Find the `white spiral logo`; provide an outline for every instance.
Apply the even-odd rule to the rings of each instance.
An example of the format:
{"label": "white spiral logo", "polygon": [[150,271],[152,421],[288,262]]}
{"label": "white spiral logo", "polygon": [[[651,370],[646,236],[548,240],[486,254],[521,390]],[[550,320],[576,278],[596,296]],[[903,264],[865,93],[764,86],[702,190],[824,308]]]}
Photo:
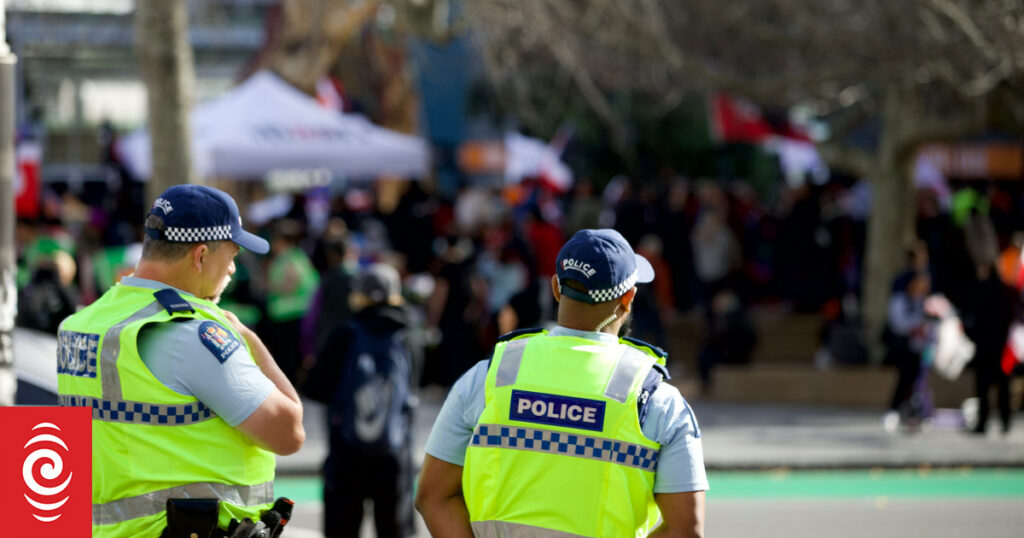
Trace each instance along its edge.
{"label": "white spiral logo", "polygon": [[[57,497],[65,490],[70,483],[73,472],[68,472],[65,480],[57,486],[43,485],[37,480],[37,476],[43,479],[44,483],[53,484],[60,480],[64,471],[62,455],[51,448],[43,448],[59,446],[63,448],[65,452],[69,452],[68,447],[60,437],[49,433],[40,433],[32,438],[25,444],[24,448],[39,443],[46,443],[41,447],[35,448],[27,457],[23,464],[23,478],[26,485],[31,492],[41,497]],[[26,500],[36,509],[45,513],[51,513],[64,505],[70,497],[66,496],[55,502],[41,502],[25,493]],[[33,512],[33,517],[42,522],[51,522],[57,520],[62,514],[51,515],[41,515]],[[44,429],[53,429],[59,432],[60,428],[51,423],[43,422],[34,426],[31,430]],[[41,459],[43,462],[37,468],[37,464]]]}

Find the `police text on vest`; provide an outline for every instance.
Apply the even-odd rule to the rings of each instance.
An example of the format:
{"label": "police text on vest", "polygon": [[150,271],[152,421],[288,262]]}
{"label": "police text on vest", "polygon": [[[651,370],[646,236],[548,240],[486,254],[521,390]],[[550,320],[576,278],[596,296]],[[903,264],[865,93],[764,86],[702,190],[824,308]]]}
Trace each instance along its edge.
{"label": "police text on vest", "polygon": [[558,395],[517,390],[513,390],[509,419],[513,420],[546,424],[596,431],[603,431],[605,405],[604,401]]}

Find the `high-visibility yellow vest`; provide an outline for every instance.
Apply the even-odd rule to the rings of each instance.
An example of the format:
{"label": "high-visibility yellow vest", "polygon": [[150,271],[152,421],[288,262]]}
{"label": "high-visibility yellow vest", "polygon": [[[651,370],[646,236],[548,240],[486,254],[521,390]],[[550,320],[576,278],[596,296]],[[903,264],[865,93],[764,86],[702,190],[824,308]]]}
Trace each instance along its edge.
{"label": "high-visibility yellow vest", "polygon": [[463,491],[473,529],[477,536],[558,536],[577,535],[597,537],[645,536],[659,521],[660,513],[654,501],[653,486],[660,445],[646,438],[639,423],[637,400],[643,381],[659,358],[630,343],[607,344],[577,337],[533,334],[498,343],[486,377],[485,405],[468,447],[463,474]]}
{"label": "high-visibility yellow vest", "polygon": [[[274,454],[259,447],[234,427],[230,426],[194,397],[175,392],[157,380],[141,360],[137,343],[139,329],[150,323],[167,322],[174,318],[211,319],[233,334],[241,345],[248,346],[215,304],[188,295],[187,299],[170,290],[156,291],[185,311],[166,308],[155,298],[154,290],[117,284],[93,304],[64,320],[59,333],[58,358],[59,404],[93,408],[93,537],[158,536],[166,525],[165,508],[167,498],[219,498],[221,502],[218,524],[225,529],[231,518],[257,517],[273,502]],[[195,360],[217,360],[212,355]]]}

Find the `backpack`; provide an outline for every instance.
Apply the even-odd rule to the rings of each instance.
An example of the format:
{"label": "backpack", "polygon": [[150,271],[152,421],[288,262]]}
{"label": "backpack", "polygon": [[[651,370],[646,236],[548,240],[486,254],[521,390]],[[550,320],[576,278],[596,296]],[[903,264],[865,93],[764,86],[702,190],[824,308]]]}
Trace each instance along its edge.
{"label": "backpack", "polygon": [[338,442],[349,448],[370,454],[396,454],[409,445],[411,425],[411,389],[412,357],[405,340],[405,331],[374,332],[352,321],[352,341],[342,366],[339,379],[328,407],[328,412],[332,443]]}

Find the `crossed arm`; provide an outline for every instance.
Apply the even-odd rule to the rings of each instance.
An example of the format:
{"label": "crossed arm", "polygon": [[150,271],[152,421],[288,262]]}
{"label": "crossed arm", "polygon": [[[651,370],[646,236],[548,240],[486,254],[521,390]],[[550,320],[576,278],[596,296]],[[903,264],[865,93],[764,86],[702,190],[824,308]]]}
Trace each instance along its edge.
{"label": "crossed arm", "polygon": [[[462,493],[462,475],[463,467],[446,462],[427,454],[424,459],[415,504],[432,536],[468,538],[473,537],[468,512]],[[704,534],[705,496],[703,491],[655,494],[655,500],[662,514],[663,523],[649,536],[663,538],[701,538]]]}
{"label": "crossed arm", "polygon": [[237,428],[259,445],[279,455],[287,455],[297,452],[303,445],[305,438],[305,431],[302,423],[303,411],[302,404],[297,392],[275,361],[266,347],[255,333],[240,322],[233,313],[223,311],[233,325],[245,338],[260,369],[274,384],[275,388],[259,407],[245,420]]}

